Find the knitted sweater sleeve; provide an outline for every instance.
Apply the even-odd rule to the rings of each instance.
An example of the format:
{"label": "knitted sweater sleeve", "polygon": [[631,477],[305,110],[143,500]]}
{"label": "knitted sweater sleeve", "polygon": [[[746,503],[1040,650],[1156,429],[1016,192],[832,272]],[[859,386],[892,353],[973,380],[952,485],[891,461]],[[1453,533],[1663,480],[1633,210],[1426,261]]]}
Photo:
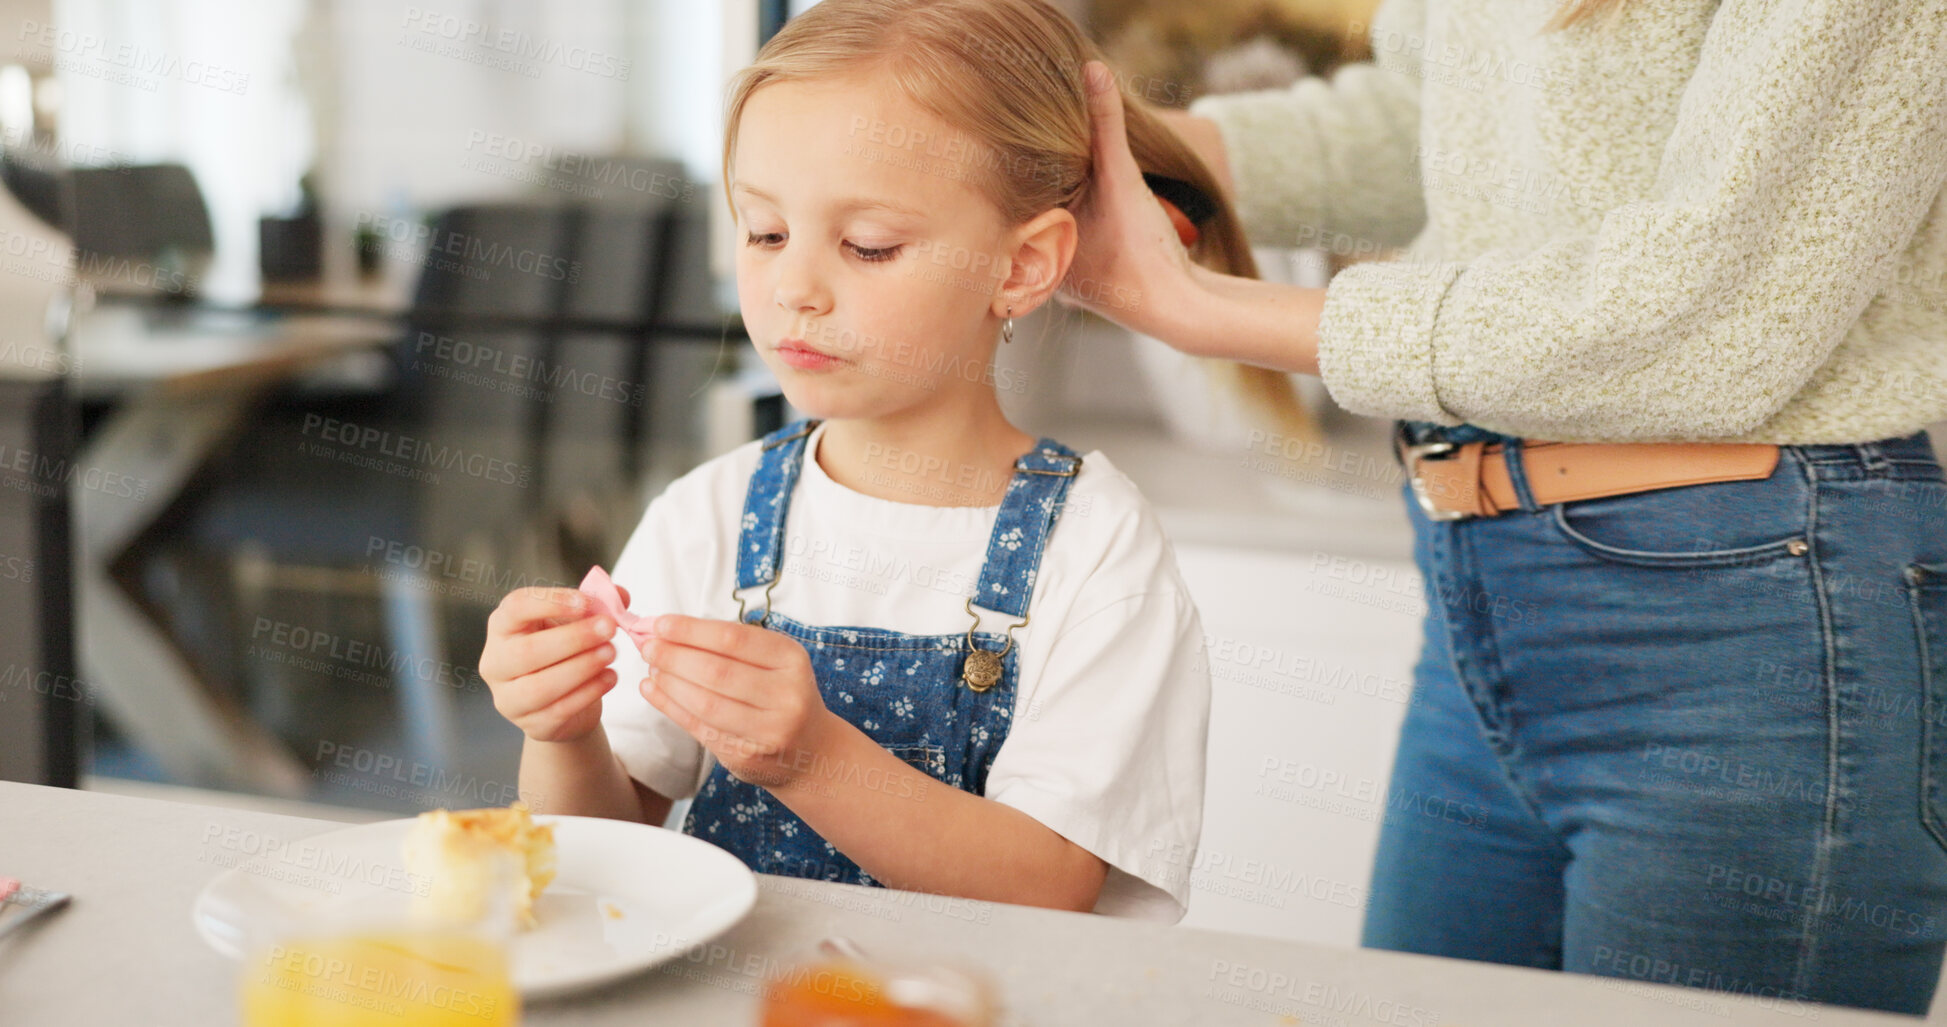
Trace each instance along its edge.
{"label": "knitted sweater sleeve", "polygon": [[1423,0],[1382,0],[1369,29],[1376,56],[1374,62],[1343,65],[1328,79],[1306,76],[1289,88],[1207,96],[1192,102],[1189,112],[1215,120],[1222,134],[1235,183],[1238,215],[1253,243],[1261,246],[1316,247],[1356,256],[1407,244],[1427,221],[1423,193],[1416,174],[1421,84],[1416,55],[1424,17]]}
{"label": "knitted sweater sleeve", "polygon": [[1454,424],[1464,421],[1530,437],[1590,440],[1734,438],[1757,430],[1803,388],[1891,279],[1899,258],[1947,184],[1947,17],[1939,0],[1796,0],[1790,3],[1724,0],[1705,36],[1647,198],[1607,208],[1582,231],[1557,231],[1537,245],[1483,251],[1464,261],[1366,262],[1341,271],[1329,285],[1320,326],[1320,372],[1335,399],[1354,412]]}

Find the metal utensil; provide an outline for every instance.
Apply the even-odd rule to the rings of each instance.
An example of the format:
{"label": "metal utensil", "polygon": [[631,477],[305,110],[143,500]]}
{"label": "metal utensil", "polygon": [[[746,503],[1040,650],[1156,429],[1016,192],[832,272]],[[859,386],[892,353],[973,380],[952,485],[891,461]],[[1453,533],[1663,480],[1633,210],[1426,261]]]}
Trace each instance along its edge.
{"label": "metal utensil", "polygon": [[818,948],[828,955],[864,961],[869,958],[861,947],[848,937],[832,935],[822,939],[818,944]]}
{"label": "metal utensil", "polygon": [[70,900],[69,894],[25,887],[17,879],[0,877],[0,938],[5,936],[41,915],[63,908]]}

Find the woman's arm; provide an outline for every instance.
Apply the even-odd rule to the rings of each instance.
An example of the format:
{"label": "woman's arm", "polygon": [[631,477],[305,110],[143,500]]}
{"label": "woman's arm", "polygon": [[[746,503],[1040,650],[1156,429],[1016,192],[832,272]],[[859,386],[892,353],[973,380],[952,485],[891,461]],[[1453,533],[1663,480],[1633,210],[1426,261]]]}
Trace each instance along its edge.
{"label": "woman's arm", "polygon": [[1318,375],[1319,321],[1328,290],[1225,275],[1194,264],[1189,271],[1189,297],[1166,304],[1159,335],[1185,353],[1229,359],[1289,372]]}
{"label": "woman's arm", "polygon": [[[1113,90],[1096,101],[1098,166],[1106,184],[1081,218],[1084,242],[1063,298],[1191,352],[1230,356],[1295,369],[1314,362],[1337,402],[1354,413],[1452,424],[1469,421],[1537,438],[1604,441],[1745,438],[1760,431],[1809,381],[1893,277],[1900,255],[1947,186],[1947,78],[1934,71],[1947,47],[1947,23],[1934,0],[1862,5],[1842,0],[1807,0],[1793,4],[1727,6],[1717,14],[1668,140],[1654,197],[1613,207],[1591,229],[1457,263],[1366,262],[1336,274],[1310,322],[1308,304],[1275,289],[1252,289],[1198,275],[1143,191],[1125,142],[1110,130],[1121,109]],[[1298,322],[1267,336],[1276,318],[1240,308],[1262,305],[1281,297]],[[1090,297],[1136,296],[1134,303],[1089,303]],[[1091,234],[1121,248],[1099,251]]]}
{"label": "woman's arm", "polygon": [[1562,233],[1538,246],[1491,251],[1463,263],[1367,263],[1335,276],[1321,315],[1320,366],[1336,400],[1353,412],[1452,423],[1489,423],[1499,431],[1560,440],[1736,439],[1759,432],[1809,381],[1892,278],[1901,255],[1947,184],[1947,23],[1938,0],[1900,0],[1864,5],[1846,0],[1803,0],[1784,4],[1727,4],[1716,14],[1680,104],[1651,197],[1611,207],[1589,231]]}
{"label": "woman's arm", "polygon": [[1317,374],[1318,324],[1325,291],[1219,274],[1192,262],[1170,221],[1144,183],[1128,145],[1120,94],[1105,66],[1091,61],[1086,68],[1098,176],[1077,216],[1084,242],[1070,265],[1060,295],[1063,301],[1092,310],[1130,329],[1160,339],[1186,353],[1232,359],[1288,371]]}
{"label": "woman's arm", "polygon": [[1316,248],[1357,256],[1406,245],[1425,226],[1426,205],[1417,175],[1423,70],[1420,51],[1425,45],[1425,0],[1384,0],[1373,13],[1370,33],[1375,59],[1338,68],[1330,77],[1306,76],[1287,88],[1205,96],[1168,121],[1208,163],[1215,149],[1228,176],[1229,197],[1254,245]]}

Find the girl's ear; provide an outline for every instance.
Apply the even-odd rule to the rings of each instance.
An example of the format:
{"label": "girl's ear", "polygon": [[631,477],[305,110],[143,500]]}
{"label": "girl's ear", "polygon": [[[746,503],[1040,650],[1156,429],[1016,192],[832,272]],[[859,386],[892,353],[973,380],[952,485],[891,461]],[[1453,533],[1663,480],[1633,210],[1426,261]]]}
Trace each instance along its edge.
{"label": "girl's ear", "polygon": [[1015,229],[1010,236],[1015,241],[1008,272],[991,304],[995,317],[1024,316],[1046,302],[1058,289],[1073,259],[1078,243],[1078,227],[1073,214],[1065,208],[1051,208]]}

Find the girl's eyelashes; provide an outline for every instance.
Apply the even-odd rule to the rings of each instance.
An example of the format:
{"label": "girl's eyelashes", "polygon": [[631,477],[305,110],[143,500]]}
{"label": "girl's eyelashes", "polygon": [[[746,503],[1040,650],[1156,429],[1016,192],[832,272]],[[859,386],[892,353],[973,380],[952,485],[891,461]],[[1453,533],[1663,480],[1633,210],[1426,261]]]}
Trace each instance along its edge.
{"label": "girl's eyelashes", "polygon": [[[869,262],[879,262],[891,260],[897,256],[902,247],[898,245],[883,247],[864,247],[847,241],[845,245],[849,248],[862,260]],[[783,237],[783,233],[761,233],[747,232],[747,245],[767,248],[779,244]]]}
{"label": "girl's eyelashes", "polygon": [[867,248],[849,243],[848,244],[861,259],[870,262],[876,262],[890,260],[896,256],[901,248],[899,245],[877,248]]}

